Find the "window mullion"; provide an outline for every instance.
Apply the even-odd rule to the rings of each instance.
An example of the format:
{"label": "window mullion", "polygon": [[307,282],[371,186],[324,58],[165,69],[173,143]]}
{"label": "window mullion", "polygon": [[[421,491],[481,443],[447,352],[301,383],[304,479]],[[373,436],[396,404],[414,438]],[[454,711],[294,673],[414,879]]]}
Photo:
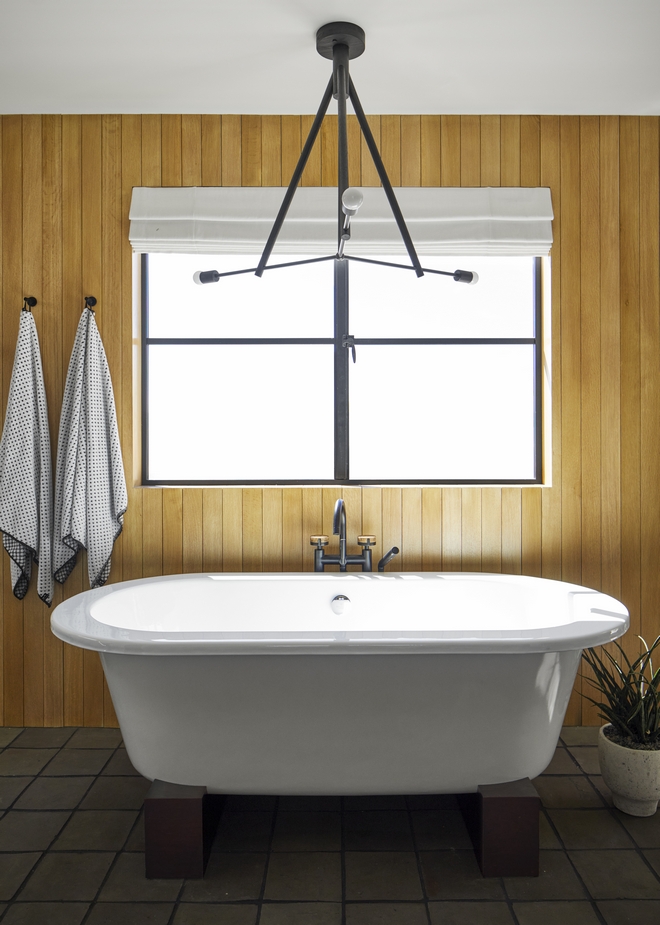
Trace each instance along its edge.
{"label": "window mullion", "polygon": [[349,318],[348,262],[344,259],[335,259],[334,266],[334,477],[336,481],[348,480],[349,474],[349,352],[342,344],[344,337],[348,334]]}

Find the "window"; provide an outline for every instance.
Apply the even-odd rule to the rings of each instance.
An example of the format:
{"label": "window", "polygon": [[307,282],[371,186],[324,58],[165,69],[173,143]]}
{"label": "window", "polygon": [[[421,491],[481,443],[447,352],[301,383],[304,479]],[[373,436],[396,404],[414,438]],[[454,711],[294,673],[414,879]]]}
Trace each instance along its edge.
{"label": "window", "polygon": [[[334,322],[332,259],[266,272],[260,280],[249,274],[223,278],[213,286],[196,286],[191,282],[195,270],[228,270],[256,266],[255,254],[149,253],[142,256],[143,483],[148,484],[241,484],[334,483],[339,430],[347,434],[349,477],[341,484],[540,484],[542,479],[542,383],[543,373],[541,257],[529,255],[422,256],[422,265],[441,270],[470,269],[480,274],[478,286],[459,285],[448,278],[385,267],[356,259],[349,262],[349,317],[347,330]],[[349,414],[343,414],[334,356],[356,356],[348,365]],[[407,264],[399,253],[369,254],[375,259]],[[307,257],[279,252],[270,263],[286,262]]]}

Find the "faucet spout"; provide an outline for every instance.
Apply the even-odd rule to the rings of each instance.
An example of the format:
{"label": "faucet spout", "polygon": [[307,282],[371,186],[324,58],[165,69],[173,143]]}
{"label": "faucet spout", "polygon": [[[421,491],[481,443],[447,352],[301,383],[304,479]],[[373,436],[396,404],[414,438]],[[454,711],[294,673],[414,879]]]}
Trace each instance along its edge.
{"label": "faucet spout", "polygon": [[341,571],[346,571],[347,556],[346,555],[346,513],[343,498],[336,501],[333,518],[333,535],[339,535],[339,565]]}
{"label": "faucet spout", "polygon": [[394,546],[382,557],[378,564],[377,568],[378,572],[383,572],[386,566],[400,551],[398,547]]}

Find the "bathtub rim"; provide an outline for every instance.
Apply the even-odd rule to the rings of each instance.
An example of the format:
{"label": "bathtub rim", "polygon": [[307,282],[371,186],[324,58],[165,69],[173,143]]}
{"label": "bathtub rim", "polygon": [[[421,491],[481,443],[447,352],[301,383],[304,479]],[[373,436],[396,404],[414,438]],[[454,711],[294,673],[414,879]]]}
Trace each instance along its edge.
{"label": "bathtub rim", "polygon": [[497,573],[432,571],[390,573],[386,576],[366,575],[360,577],[374,580],[421,579],[488,580],[518,584],[550,583],[564,586],[573,607],[583,611],[586,619],[529,630],[506,630],[440,631],[436,633],[358,632],[333,634],[328,632],[260,633],[166,632],[116,627],[96,620],[89,611],[93,603],[124,588],[151,583],[194,580],[215,575],[224,578],[294,580],[339,580],[359,575],[334,573],[319,575],[308,572],[286,573],[190,573],[129,580],[82,592],[59,604],[51,614],[51,630],[56,637],[77,647],[106,653],[151,655],[274,654],[395,654],[402,653],[511,654],[531,652],[554,652],[581,649],[610,642],[624,634],[630,625],[628,611],[621,602],[601,592],[570,583],[535,577]]}

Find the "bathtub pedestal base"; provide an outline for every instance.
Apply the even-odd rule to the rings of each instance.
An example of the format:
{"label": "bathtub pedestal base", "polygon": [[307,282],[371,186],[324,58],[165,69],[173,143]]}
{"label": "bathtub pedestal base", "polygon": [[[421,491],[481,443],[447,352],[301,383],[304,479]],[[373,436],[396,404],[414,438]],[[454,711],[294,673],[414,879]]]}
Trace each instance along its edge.
{"label": "bathtub pedestal base", "polygon": [[519,876],[539,876],[539,825],[540,799],[531,781],[526,778],[501,784],[480,786],[476,794],[463,794],[459,796],[459,804],[474,846],[480,868],[484,877]]}
{"label": "bathtub pedestal base", "polygon": [[220,795],[208,794],[204,786],[187,786],[154,780],[144,802],[146,878],[203,878],[214,835],[218,824],[225,798]]}

